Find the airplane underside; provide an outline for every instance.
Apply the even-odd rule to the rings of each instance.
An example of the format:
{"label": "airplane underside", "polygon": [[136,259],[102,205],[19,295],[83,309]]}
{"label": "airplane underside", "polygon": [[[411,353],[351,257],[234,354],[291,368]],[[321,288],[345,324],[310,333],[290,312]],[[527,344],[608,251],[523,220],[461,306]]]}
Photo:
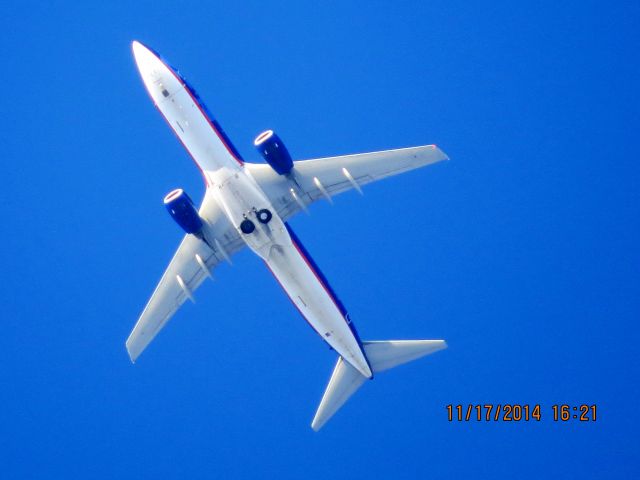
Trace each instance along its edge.
{"label": "airplane underside", "polygon": [[270,129],[256,137],[254,145],[267,164],[246,163],[208,111],[193,88],[155,52],[138,42],[133,42],[134,56],[145,86],[155,105],[199,168],[207,188],[199,210],[183,189],[172,190],[165,198],[164,203],[169,213],[186,235],[141,315],[126,343],[131,360],[136,360],[185,300],[193,300],[195,291],[221,261],[231,262],[232,254],[246,246],[263,260],[300,313],[324,341],[338,353],[338,361],[312,424],[314,430],[321,428],[326,422],[367,379],[380,372],[447,347],[444,340],[362,341],[343,305],[322,273],[286,221],[320,198],[332,202],[335,195],[351,188],[359,192],[364,184],[447,159],[446,155],[434,145],[309,160],[293,161],[282,140]]}

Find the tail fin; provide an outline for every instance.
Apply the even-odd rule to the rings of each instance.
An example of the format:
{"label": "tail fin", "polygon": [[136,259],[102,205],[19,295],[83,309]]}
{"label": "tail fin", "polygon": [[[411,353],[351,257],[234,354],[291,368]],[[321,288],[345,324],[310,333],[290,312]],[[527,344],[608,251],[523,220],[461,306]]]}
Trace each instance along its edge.
{"label": "tail fin", "polygon": [[[414,360],[447,347],[445,340],[394,340],[390,341],[368,341],[363,342],[364,349],[374,374]],[[311,425],[314,431],[318,431],[356,391],[368,379],[341,357],[339,357],[330,380]]]}

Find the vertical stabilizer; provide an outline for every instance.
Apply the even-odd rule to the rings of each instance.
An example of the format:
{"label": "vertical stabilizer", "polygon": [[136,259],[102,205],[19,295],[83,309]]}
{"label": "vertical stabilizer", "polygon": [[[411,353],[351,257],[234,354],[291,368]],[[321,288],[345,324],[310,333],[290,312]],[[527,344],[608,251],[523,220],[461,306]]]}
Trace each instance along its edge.
{"label": "vertical stabilizer", "polygon": [[[363,341],[364,350],[371,366],[374,374],[414,360],[447,347],[445,340],[393,340],[389,341]],[[314,430],[318,431],[359,388],[367,379],[352,366],[340,356],[311,425]]]}

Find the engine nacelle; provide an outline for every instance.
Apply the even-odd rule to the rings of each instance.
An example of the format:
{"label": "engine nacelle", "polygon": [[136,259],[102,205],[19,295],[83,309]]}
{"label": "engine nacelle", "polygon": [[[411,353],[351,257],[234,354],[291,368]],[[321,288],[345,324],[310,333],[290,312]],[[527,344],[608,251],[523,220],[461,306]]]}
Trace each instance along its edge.
{"label": "engine nacelle", "polygon": [[256,137],[254,144],[258,151],[270,166],[280,175],[286,175],[290,173],[293,168],[293,161],[286,147],[279,137],[271,130],[267,130]]}
{"label": "engine nacelle", "polygon": [[175,189],[165,196],[164,203],[170,215],[187,234],[197,234],[203,231],[203,222],[196,209],[190,197],[181,189]]}

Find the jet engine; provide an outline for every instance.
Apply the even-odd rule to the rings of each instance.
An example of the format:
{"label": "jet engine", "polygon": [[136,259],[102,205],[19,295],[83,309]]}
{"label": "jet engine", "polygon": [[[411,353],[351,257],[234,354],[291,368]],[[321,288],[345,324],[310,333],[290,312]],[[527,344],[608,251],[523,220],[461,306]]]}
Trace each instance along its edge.
{"label": "jet engine", "polygon": [[202,232],[203,226],[203,222],[196,209],[190,197],[181,189],[175,189],[165,196],[164,203],[170,215],[187,234],[198,234]]}
{"label": "jet engine", "polygon": [[270,166],[280,175],[286,175],[290,173],[293,168],[293,161],[287,149],[284,144],[278,136],[273,130],[267,130],[256,137],[254,144],[258,151]]}

